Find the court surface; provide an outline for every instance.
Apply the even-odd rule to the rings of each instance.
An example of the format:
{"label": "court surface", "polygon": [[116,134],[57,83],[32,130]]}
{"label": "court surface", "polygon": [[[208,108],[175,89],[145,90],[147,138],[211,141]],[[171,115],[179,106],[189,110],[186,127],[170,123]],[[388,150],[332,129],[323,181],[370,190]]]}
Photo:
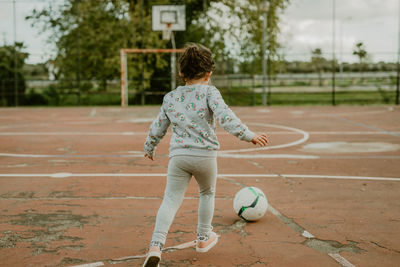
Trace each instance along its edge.
{"label": "court surface", "polygon": [[[241,141],[225,132],[220,126],[217,130],[221,147],[218,160],[219,169],[214,222],[214,230],[221,235],[220,243],[208,253],[197,254],[193,246],[197,220],[197,188],[193,178],[190,184],[183,203],[170,230],[161,266],[400,266],[400,108],[387,106],[355,107],[333,107],[233,107],[234,112],[254,131],[268,133],[270,144],[265,150]],[[159,111],[158,106],[119,108],[115,107],[77,108],[20,108],[0,109],[0,266],[141,266],[150,240],[157,211],[162,199],[167,168],[170,131],[158,147],[154,163],[144,158],[142,152],[149,125]],[[244,186],[256,186],[265,192],[270,204],[269,211],[260,221],[251,223],[240,220],[233,210],[233,196]]]}

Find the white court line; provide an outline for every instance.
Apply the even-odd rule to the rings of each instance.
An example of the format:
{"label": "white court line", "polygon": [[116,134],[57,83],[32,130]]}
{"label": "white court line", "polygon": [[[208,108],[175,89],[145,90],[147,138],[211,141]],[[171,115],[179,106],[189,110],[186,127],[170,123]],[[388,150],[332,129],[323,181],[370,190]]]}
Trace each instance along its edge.
{"label": "white court line", "polygon": [[[223,177],[255,178],[279,178],[283,177],[288,178],[316,179],[331,179],[354,180],[364,180],[387,181],[400,181],[400,177],[379,177],[357,176],[342,176],[324,175],[288,174],[227,174],[218,174],[218,176]],[[40,173],[34,174],[16,174],[14,173],[6,174],[2,173],[0,177],[44,177],[56,178],[79,177],[166,177],[167,173],[74,173],[63,173],[41,174]]]}
{"label": "white court line", "polygon": [[102,262],[93,262],[95,263],[91,263],[79,265],[71,266],[74,267],[93,267],[104,266],[104,263]]}
{"label": "white court line", "polygon": [[247,159],[275,159],[319,159],[321,158],[319,156],[309,155],[289,154],[234,154],[222,153],[218,153],[218,157],[225,158],[234,158],[238,159],[242,158]]}
{"label": "white court line", "polygon": [[[0,157],[6,157],[27,158],[100,158],[98,157],[105,158],[110,157],[133,158],[139,158],[144,157],[144,153],[140,151],[134,151],[134,154],[121,154],[99,155],[77,155],[73,154],[47,155],[28,154],[6,153],[0,153]],[[320,159],[320,156],[309,155],[291,154],[231,154],[218,152],[218,157],[225,158],[234,158],[238,159],[242,158],[249,159]]]}
{"label": "white court line", "polygon": [[[170,250],[179,250],[191,247],[196,245],[196,240],[195,240],[193,241],[192,241],[180,244],[175,246],[167,247],[163,249],[163,252],[167,252]],[[120,261],[132,259],[144,258],[148,255],[137,255],[133,256],[128,256],[120,258],[114,259],[112,260],[115,261]],[[77,266],[72,266],[75,267]]]}
{"label": "white court line", "polygon": [[[0,136],[76,136],[74,135],[83,136],[111,136],[115,135],[116,136],[137,135],[146,136],[149,132],[0,132]],[[367,131],[363,132],[355,131],[331,131],[333,132],[325,131],[309,131],[308,134],[311,135],[386,135],[387,133],[381,132],[377,132]],[[266,131],[267,135],[299,135],[299,132],[275,131]],[[217,132],[217,136],[224,135],[231,135],[226,132]],[[388,131],[388,133],[397,134],[400,134],[400,132],[396,131]],[[171,135],[173,133],[167,132],[166,136]]]}
{"label": "white court line", "polygon": [[[180,244],[175,246],[167,247],[162,250],[164,252],[162,253],[167,253],[172,250],[172,251],[177,250],[185,249],[196,245],[196,240],[195,240],[193,241],[192,241]],[[110,261],[114,262],[130,260],[144,258],[148,255],[145,254],[143,254],[139,255],[127,256],[115,259],[109,260]],[[69,266],[72,267],[93,267],[102,266],[104,265],[103,262],[96,262],[94,263],[90,263],[81,265]]]}
{"label": "white court line", "polygon": [[373,180],[394,181],[400,181],[400,177],[378,177],[356,176],[343,176],[321,175],[315,175],[293,174],[279,174],[281,175],[275,174],[227,174],[219,174],[219,176],[228,177],[262,177],[266,178],[279,177],[293,178],[316,179],[335,179],[356,180]]}
{"label": "white court line", "polygon": [[[28,197],[30,198],[22,197],[4,197],[0,196],[0,199],[15,200],[19,200],[26,201],[28,198],[30,202],[31,201],[38,200],[36,201],[49,200],[69,200],[67,201],[74,200],[162,200],[163,198],[164,197],[146,196],[135,196],[113,197],[93,197],[87,196],[65,197]],[[233,197],[215,197],[215,200],[222,201],[233,200]],[[193,196],[195,197],[184,197],[185,200],[199,200],[199,197]]]}
{"label": "white court line", "polygon": [[117,120],[116,123],[145,123],[152,122],[154,121],[156,117],[152,118],[138,118],[123,120]]}
{"label": "white court line", "polygon": [[[268,206],[268,211],[269,211],[278,218],[284,217],[283,215],[270,204]],[[309,238],[314,238],[316,237],[309,232],[303,228],[302,227],[300,228],[304,229],[302,233],[300,234],[304,237]],[[293,230],[292,226],[289,225],[289,228],[290,226]],[[294,224],[298,225],[295,223],[294,223]]]}
{"label": "white court line", "polygon": [[310,238],[315,238],[312,234],[305,230],[304,230],[302,234],[303,237]]}
{"label": "white court line", "polygon": [[[230,154],[222,152],[218,152],[218,157],[223,158],[248,159],[306,159],[322,159],[320,158],[329,159],[399,159],[400,156],[381,156],[377,155],[367,156],[342,156],[326,155],[320,156],[312,155],[290,154]],[[84,155],[70,154],[48,155],[26,154],[8,153],[0,153],[0,157],[30,158],[65,158],[63,159],[72,158],[140,158],[144,157],[144,153],[141,151],[130,151],[129,154],[118,154],[100,155],[102,154],[94,155]]]}
{"label": "white court line", "polygon": [[351,263],[346,259],[339,254],[338,253],[332,254],[334,253],[329,253],[328,255],[338,262],[340,264],[345,267],[354,267],[356,266]]}
{"label": "white court line", "polygon": [[226,153],[248,152],[266,150],[282,148],[285,148],[298,145],[305,142],[309,139],[309,134],[303,130],[291,127],[279,125],[260,123],[248,123],[248,125],[252,125],[268,127],[278,128],[287,130],[295,132],[299,134],[303,135],[303,137],[293,142],[283,144],[279,145],[275,145],[263,147],[246,149],[226,150],[221,150],[221,152]]}
{"label": "white court line", "polygon": [[54,155],[44,155],[26,154],[6,153],[0,153],[0,157],[13,157],[32,158],[81,158],[100,157],[130,157],[128,158],[137,157],[144,157],[144,153],[142,152],[141,154],[137,154],[131,155],[133,154],[127,155],[118,154],[102,155],[80,155],[70,154],[64,155],[66,154]]}
{"label": "white court line", "polygon": [[[311,135],[384,135],[387,133],[380,132],[364,131],[366,132],[354,131],[309,131],[311,132],[307,132]],[[394,134],[400,134],[400,132],[392,131],[387,131]],[[280,133],[283,134],[285,133]]]}
{"label": "white court line", "polygon": [[147,132],[0,132],[1,137],[2,136],[54,136],[70,136],[68,135],[76,136],[74,135],[81,136],[110,136],[115,135],[119,136],[124,135],[147,135]]}

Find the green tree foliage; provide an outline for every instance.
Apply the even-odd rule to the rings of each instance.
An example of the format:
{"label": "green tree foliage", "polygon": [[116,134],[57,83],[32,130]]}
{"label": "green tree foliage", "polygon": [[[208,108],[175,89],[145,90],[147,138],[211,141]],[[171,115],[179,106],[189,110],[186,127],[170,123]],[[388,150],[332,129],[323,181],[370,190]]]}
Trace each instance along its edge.
{"label": "green tree foliage", "polygon": [[[140,1],[126,1],[120,0],[106,1],[88,0],[84,1],[68,0],[62,5],[52,3],[42,10],[34,10],[32,15],[26,18],[32,21],[33,26],[42,26],[42,31],[48,31],[52,32],[49,42],[56,43],[57,55],[53,62],[56,70],[55,76],[59,79],[87,80],[94,79],[102,81],[101,88],[106,90],[106,80],[118,78],[120,70],[120,48],[138,48],[155,47],[162,48],[166,46],[159,37],[159,33],[151,31],[151,13],[147,4],[143,6],[144,10],[141,12]],[[156,68],[164,68],[168,63],[160,57],[156,56],[141,68],[142,62],[133,56],[130,61],[129,78],[136,79],[143,74],[145,78],[150,77]]]}
{"label": "green tree foliage", "polygon": [[37,64],[25,64],[23,68],[23,72],[26,80],[44,80],[48,79],[48,76],[49,70],[46,65],[46,63],[39,63]]}
{"label": "green tree foliage", "polygon": [[218,1],[211,1],[206,14],[193,21],[194,25],[200,27],[202,24],[205,32],[200,40],[208,45],[216,55],[217,62],[228,62],[231,60],[241,63],[241,71],[248,73],[257,73],[261,72],[263,24],[263,5],[267,4],[267,35],[266,46],[269,64],[272,72],[276,70],[281,59],[279,52],[281,45],[278,38],[280,31],[279,24],[281,12],[288,6],[290,0],[245,0],[237,1],[222,0]]}
{"label": "green tree foliage", "polygon": [[[25,80],[23,73],[23,68],[28,54],[23,51],[24,47],[23,43],[18,42],[13,45],[7,45],[0,47],[0,101],[0,105],[4,105],[11,106],[19,104],[23,104],[23,96],[25,92],[26,87]],[[16,85],[17,87],[17,97],[16,94]]]}
{"label": "green tree foliage", "polygon": [[[101,80],[101,89],[106,90],[107,80],[120,78],[120,48],[169,48],[171,43],[163,40],[161,32],[152,32],[152,5],[183,4],[178,1],[173,2],[166,0],[153,1],[137,0],[110,0],[106,1],[90,0],[66,0],[64,4],[52,3],[43,9],[34,11],[27,19],[31,21],[34,27],[40,27],[42,31],[51,32],[48,42],[56,44],[56,58],[50,61],[54,67],[56,79],[75,81],[70,87],[77,87],[77,80]],[[131,90],[138,91],[145,89],[160,91],[164,88],[168,88],[169,81],[151,80],[152,77],[168,77],[170,72],[169,63],[169,55],[163,54],[152,54],[148,55],[136,54],[128,56],[128,72]],[[187,24],[190,29],[191,22],[195,17],[200,15],[204,9],[209,6],[209,1],[186,0],[186,16]],[[196,34],[201,33],[203,29],[199,28],[191,34],[187,34],[190,30],[183,32],[175,32],[177,47],[181,47],[188,41],[198,41]]]}
{"label": "green tree foliage", "polygon": [[[58,2],[50,2],[48,6],[43,9],[34,11],[27,19],[31,21],[34,26],[51,33],[49,42],[56,45],[56,56],[52,61],[57,79],[75,81],[70,87],[76,87],[79,80],[98,80],[102,81],[100,88],[106,90],[107,80],[120,77],[120,48],[171,48],[170,42],[163,41],[161,32],[152,32],[152,5],[175,4],[186,4],[186,20],[187,30],[183,32],[175,32],[177,47],[182,47],[187,42],[200,42],[211,48],[218,62],[216,71],[232,70],[239,62],[253,66],[250,72],[255,73],[261,69],[262,13],[260,6],[265,1],[257,0],[242,0],[238,1],[218,0],[188,0],[184,1],[180,0],[109,0],[105,1],[91,0],[65,0],[62,5]],[[169,62],[169,55],[159,54],[153,55],[130,55],[128,59],[130,89],[137,90],[145,89],[159,91],[163,88],[168,89],[169,80],[162,82],[149,78],[160,77],[168,77],[170,73]],[[280,45],[278,41],[279,29],[278,25],[280,12],[287,6],[290,0],[269,0],[268,17],[267,48],[270,62],[277,62],[279,58],[278,52]]]}

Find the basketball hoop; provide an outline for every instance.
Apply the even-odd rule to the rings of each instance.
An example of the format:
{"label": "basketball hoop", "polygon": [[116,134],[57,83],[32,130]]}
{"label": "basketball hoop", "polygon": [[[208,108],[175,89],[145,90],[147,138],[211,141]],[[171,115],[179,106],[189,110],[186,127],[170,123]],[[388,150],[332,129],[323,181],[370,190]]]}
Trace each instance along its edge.
{"label": "basketball hoop", "polygon": [[153,5],[152,8],[152,31],[163,31],[167,30],[166,25],[171,28],[170,31],[186,31],[185,9],[185,5]]}

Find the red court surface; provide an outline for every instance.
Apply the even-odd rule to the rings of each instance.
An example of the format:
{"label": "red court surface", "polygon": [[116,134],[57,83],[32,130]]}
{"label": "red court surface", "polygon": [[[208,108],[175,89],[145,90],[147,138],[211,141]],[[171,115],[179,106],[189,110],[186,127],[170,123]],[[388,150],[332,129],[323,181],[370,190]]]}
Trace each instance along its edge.
{"label": "red court surface", "polygon": [[[214,222],[214,229],[221,237],[217,246],[207,253],[200,254],[188,243],[195,239],[198,200],[196,182],[192,179],[183,203],[170,230],[160,266],[400,266],[400,108],[387,106],[355,107],[341,106],[337,107],[250,107],[231,108],[255,132],[267,132],[270,144],[265,150],[238,140],[219,127],[217,131],[221,145],[218,161],[219,165]],[[169,132],[158,147],[154,163],[143,157],[143,145],[149,125],[160,109],[155,107],[39,108],[0,109],[0,266],[141,266],[150,240],[157,211],[162,199],[168,162]],[[261,220],[251,223],[241,220],[233,211],[233,196],[244,186],[256,186],[265,192],[270,204],[268,212]]]}

